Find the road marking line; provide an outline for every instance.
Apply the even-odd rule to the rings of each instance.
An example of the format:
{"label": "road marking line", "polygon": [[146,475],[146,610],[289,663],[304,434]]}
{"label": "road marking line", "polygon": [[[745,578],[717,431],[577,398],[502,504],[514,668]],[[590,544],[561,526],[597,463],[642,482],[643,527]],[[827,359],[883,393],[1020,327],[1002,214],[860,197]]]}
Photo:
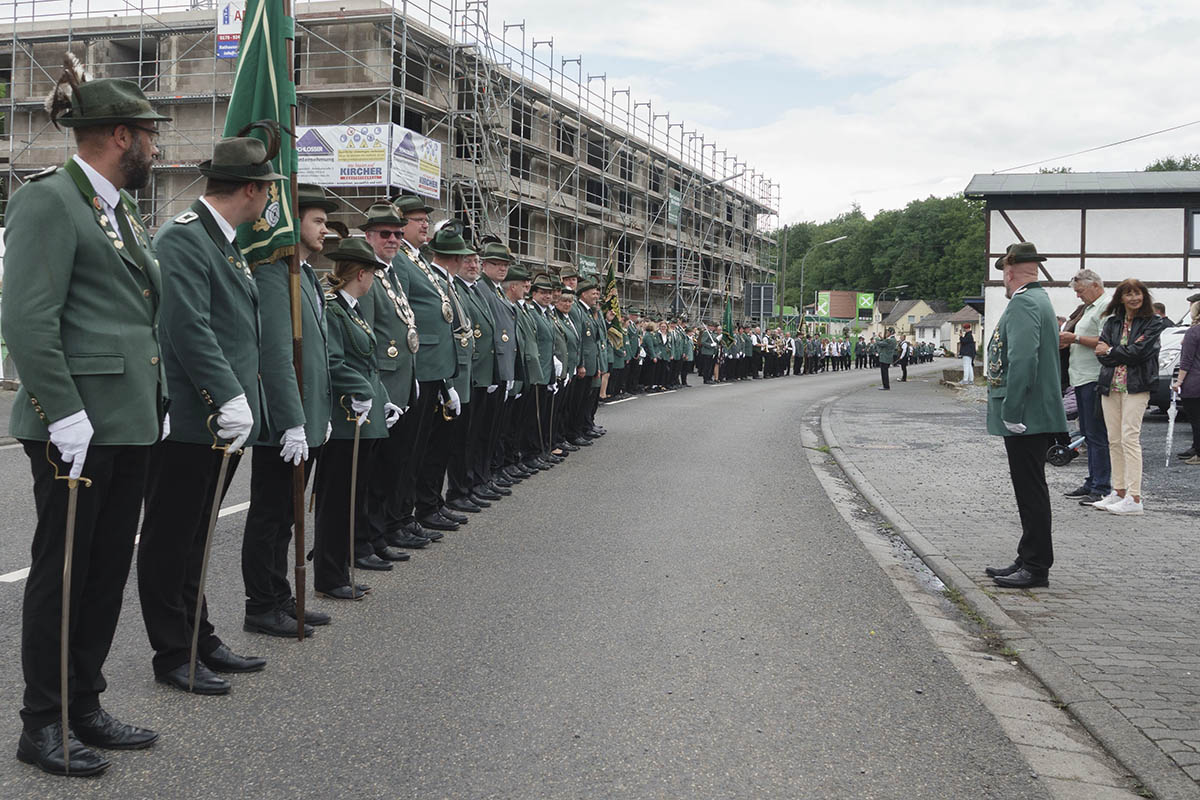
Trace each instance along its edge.
{"label": "road marking line", "polygon": [[638,399],[637,397],[631,397],[633,396],[617,400],[610,401],[605,404],[609,406],[618,404],[626,402],[633,400]]}
{"label": "road marking line", "polygon": [[[27,567],[15,571],[0,575],[0,582],[13,583],[24,580],[28,575],[31,568]],[[218,513],[218,517],[223,517],[238,513],[249,508],[250,502],[244,502],[221,509]],[[135,545],[140,539],[140,533],[135,539]]]}

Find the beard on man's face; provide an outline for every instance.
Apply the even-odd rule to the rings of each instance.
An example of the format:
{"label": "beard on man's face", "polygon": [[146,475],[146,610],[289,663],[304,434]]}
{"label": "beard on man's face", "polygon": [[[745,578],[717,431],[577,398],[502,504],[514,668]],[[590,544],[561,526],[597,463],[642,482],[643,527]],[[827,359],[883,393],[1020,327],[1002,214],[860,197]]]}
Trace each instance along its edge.
{"label": "beard on man's face", "polygon": [[122,153],[118,165],[125,182],[123,188],[130,189],[140,189],[146,186],[149,180],[152,160],[150,156],[144,153],[138,148],[130,148]]}

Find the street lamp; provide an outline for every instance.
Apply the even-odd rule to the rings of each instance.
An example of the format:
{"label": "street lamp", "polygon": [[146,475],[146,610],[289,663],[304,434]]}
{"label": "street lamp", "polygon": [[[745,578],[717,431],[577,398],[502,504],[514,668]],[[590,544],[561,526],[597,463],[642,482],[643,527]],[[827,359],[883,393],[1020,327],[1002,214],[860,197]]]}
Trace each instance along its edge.
{"label": "street lamp", "polygon": [[[690,179],[684,191],[680,195],[680,204],[677,215],[676,229],[676,264],[673,308],[677,317],[682,306],[681,289],[682,264],[681,225],[683,207],[688,192],[694,182]],[[718,180],[703,180],[699,182],[702,188],[712,188],[732,181],[745,175],[747,171],[743,170],[725,178]]]}
{"label": "street lamp", "polygon": [[[888,287],[878,292],[878,296],[876,300],[876,304],[882,303],[885,296],[888,291],[898,291],[909,287],[908,283],[896,286]],[[881,325],[884,318],[881,311]]]}
{"label": "street lamp", "polygon": [[[819,246],[830,244],[847,239],[849,235],[844,235],[812,245],[807,251],[802,258],[802,263],[800,287],[801,308],[800,309],[800,326],[803,327],[805,314],[804,313],[804,290],[805,268],[806,260],[809,254]],[[786,289],[786,252],[785,255],[784,278],[783,288]],[[783,301],[781,297],[781,310]]]}

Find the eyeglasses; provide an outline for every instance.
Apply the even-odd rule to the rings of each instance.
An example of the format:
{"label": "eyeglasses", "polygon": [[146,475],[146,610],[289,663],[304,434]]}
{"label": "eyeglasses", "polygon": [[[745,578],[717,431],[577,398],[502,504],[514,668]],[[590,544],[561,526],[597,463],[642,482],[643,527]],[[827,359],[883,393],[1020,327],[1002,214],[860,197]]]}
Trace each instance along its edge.
{"label": "eyeglasses", "polygon": [[128,128],[139,130],[150,135],[151,140],[154,141],[159,137],[160,131],[156,128],[152,128],[135,125],[127,125]]}
{"label": "eyeglasses", "polygon": [[385,240],[393,238],[399,239],[402,238],[402,232],[393,230],[381,230],[377,229],[372,232]]}

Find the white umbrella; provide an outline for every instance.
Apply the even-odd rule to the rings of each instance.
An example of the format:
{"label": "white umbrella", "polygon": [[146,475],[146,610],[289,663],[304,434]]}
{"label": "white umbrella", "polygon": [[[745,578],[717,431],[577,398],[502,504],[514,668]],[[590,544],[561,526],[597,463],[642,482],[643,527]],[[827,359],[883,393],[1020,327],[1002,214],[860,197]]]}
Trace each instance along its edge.
{"label": "white umbrella", "polygon": [[1177,409],[1178,392],[1172,391],[1171,402],[1167,410],[1168,422],[1168,426],[1166,440],[1166,466],[1169,466],[1171,453],[1173,446],[1173,438]]}

